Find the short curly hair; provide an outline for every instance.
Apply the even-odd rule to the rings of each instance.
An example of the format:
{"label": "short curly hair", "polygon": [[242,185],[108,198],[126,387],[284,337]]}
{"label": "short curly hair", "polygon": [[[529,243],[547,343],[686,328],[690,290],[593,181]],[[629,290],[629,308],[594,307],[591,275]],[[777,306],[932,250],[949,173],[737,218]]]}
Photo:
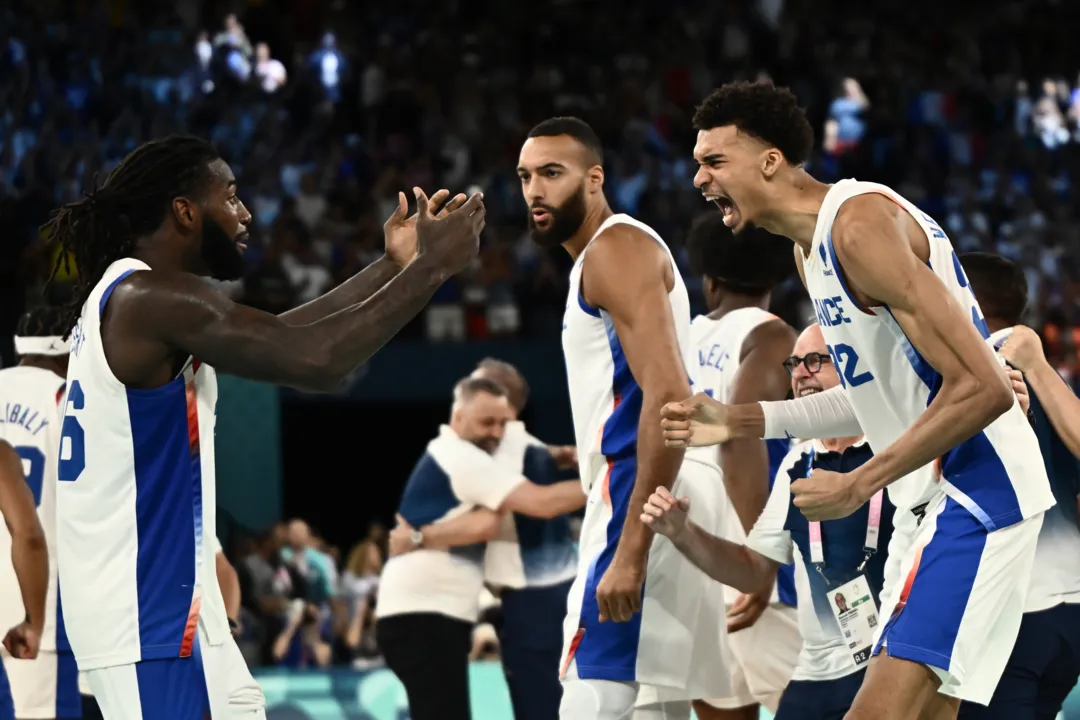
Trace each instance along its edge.
{"label": "short curly hair", "polygon": [[766,82],[737,82],[726,84],[710,93],[696,110],[693,119],[695,130],[708,130],[733,124],[737,129],[777,148],[791,165],[802,165],[808,159],[814,144],[813,130],[794,94],[788,88],[778,88]]}
{"label": "short curly hair", "polygon": [[792,254],[790,241],[756,227],[751,227],[737,235],[723,223],[723,214],[709,211],[696,219],[692,225],[687,238],[687,250],[691,270],[694,274],[708,277],[731,292],[752,296],[761,296],[770,291],[790,270]]}

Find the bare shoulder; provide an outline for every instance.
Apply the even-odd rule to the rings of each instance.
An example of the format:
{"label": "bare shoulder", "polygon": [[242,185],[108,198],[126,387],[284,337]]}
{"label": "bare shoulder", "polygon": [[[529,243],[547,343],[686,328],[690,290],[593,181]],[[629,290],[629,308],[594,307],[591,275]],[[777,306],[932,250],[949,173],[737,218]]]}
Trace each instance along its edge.
{"label": "bare shoulder", "polygon": [[797,332],[781,318],[777,317],[761,323],[747,335],[742,347],[742,353],[743,359],[754,350],[775,350],[786,355],[790,353],[798,336]]}
{"label": "bare shoulder", "polygon": [[232,306],[232,301],[203,278],[189,273],[157,270],[146,270],[133,273],[117,284],[109,301],[108,314],[113,317],[122,316],[127,326],[131,322],[138,326],[177,321],[188,315],[221,312]]}
{"label": "bare shoulder", "polygon": [[667,252],[656,239],[640,228],[626,223],[618,223],[608,227],[591,242],[583,260],[583,274],[587,271],[591,281],[655,277],[663,278],[666,286],[670,289],[673,279]]}
{"label": "bare shoulder", "polygon": [[902,229],[905,224],[905,218],[910,217],[905,209],[883,194],[876,192],[870,192],[849,198],[840,206],[832,226],[832,240],[835,246],[843,246],[849,249],[854,248],[882,234],[888,234],[893,229]]}
{"label": "bare shoulder", "polygon": [[833,224],[832,241],[838,253],[849,260],[863,258],[882,261],[888,258],[898,262],[902,255],[915,256],[924,262],[928,262],[930,251],[926,235],[910,212],[893,199],[881,193],[873,192],[852,197],[841,205]]}

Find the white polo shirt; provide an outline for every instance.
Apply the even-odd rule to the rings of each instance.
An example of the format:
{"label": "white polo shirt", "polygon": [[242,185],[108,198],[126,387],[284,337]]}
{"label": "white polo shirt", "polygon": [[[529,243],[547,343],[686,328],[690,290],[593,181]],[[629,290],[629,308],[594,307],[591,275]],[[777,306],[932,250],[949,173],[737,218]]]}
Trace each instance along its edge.
{"label": "white polo shirt", "polygon": [[[404,490],[398,513],[414,528],[450,519],[479,507],[497,511],[507,497],[526,477],[508,469],[479,447],[461,438],[449,426],[442,426],[439,436],[430,442],[426,451],[414,468]],[[421,549],[391,558],[384,568],[380,581],[377,613],[380,618],[409,613],[438,613],[473,623],[479,616],[479,598],[484,582],[483,565],[485,545],[481,544],[454,548],[449,551]]]}

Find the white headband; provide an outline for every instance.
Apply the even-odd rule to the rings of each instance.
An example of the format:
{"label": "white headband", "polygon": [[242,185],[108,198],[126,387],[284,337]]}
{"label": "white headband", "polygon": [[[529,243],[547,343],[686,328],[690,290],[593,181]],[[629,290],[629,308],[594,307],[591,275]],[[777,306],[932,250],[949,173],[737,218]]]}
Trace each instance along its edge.
{"label": "white headband", "polygon": [[71,346],[70,339],[65,340],[58,336],[29,337],[25,336],[14,336],[14,342],[16,353],[23,356],[31,355],[54,356],[60,356],[69,354]]}

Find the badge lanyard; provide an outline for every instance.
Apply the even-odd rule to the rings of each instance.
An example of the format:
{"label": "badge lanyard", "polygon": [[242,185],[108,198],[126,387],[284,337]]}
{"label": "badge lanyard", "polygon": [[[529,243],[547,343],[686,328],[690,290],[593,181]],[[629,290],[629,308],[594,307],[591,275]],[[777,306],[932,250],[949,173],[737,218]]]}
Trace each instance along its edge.
{"label": "badge lanyard", "polygon": [[[878,490],[870,500],[869,505],[868,522],[864,545],[865,556],[858,568],[859,573],[863,570],[866,563],[877,550],[879,540],[883,490]],[[825,564],[823,552],[821,525],[819,521],[809,521],[809,541],[811,561],[823,576]],[[807,476],[812,475],[815,452],[812,447],[809,456]]]}

